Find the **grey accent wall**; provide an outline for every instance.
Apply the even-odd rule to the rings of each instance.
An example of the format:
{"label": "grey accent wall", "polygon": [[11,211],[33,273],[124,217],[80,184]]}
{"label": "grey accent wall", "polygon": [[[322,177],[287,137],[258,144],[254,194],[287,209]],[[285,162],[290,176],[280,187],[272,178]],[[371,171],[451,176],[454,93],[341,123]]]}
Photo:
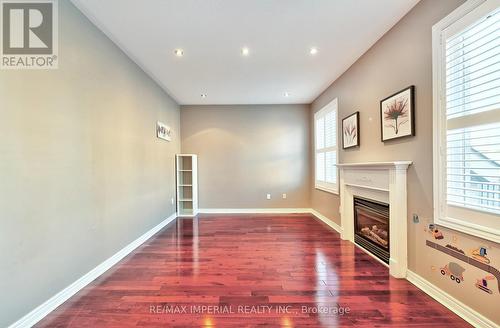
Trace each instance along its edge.
{"label": "grey accent wall", "polygon": [[[181,106],[182,152],[199,154],[199,196],[200,208],[302,208],[309,207],[309,154],[310,148],[309,105],[252,105],[246,106],[226,105],[224,106]],[[266,200],[266,193],[271,193],[272,199]],[[287,193],[287,199],[282,199],[282,193]]]}
{"label": "grey accent wall", "polygon": [[[0,327],[6,327],[72,283],[125,246],[175,212],[170,199],[175,196],[174,154],[180,151],[179,120],[179,106],[68,1],[59,1],[60,66],[58,70],[22,71],[0,71],[0,78],[0,257],[1,261],[0,278]],[[173,141],[169,143],[155,138],[155,124],[158,119],[173,127]]]}
{"label": "grey accent wall", "polygon": [[[401,160],[410,160],[414,162],[408,172],[408,208],[409,268],[429,281],[500,325],[500,313],[497,308],[500,301],[497,286],[498,282],[493,281],[490,288],[495,291],[492,296],[475,287],[475,282],[489,274],[462,263],[466,270],[464,274],[465,281],[459,285],[440,274],[439,269],[454,259],[425,246],[426,239],[434,239],[425,230],[433,218],[432,115],[432,58],[431,27],[461,4],[463,0],[422,0],[396,25],[311,104],[311,125],[314,113],[337,96],[339,105],[339,120],[356,111],[360,111],[360,125],[361,145],[358,149],[340,150],[340,163]],[[380,124],[379,101],[409,85],[416,85],[416,136],[383,143],[380,139]],[[500,268],[500,245],[443,228],[445,241],[454,244],[469,254],[471,250],[483,246],[487,246],[490,259]],[[314,189],[313,165],[311,165],[311,206],[340,225],[339,196]],[[411,219],[413,213],[420,215],[420,224],[415,224]],[[315,160],[311,155],[311,164]]]}

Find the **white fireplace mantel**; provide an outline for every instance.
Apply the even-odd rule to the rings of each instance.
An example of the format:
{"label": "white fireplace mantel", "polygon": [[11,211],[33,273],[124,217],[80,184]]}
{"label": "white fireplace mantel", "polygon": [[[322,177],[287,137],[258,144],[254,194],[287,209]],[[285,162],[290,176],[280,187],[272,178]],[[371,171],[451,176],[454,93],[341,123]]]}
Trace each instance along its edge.
{"label": "white fireplace mantel", "polygon": [[362,197],[389,204],[389,212],[390,220],[389,227],[390,249],[389,270],[391,275],[398,278],[406,278],[407,266],[407,170],[412,161],[394,161],[392,162],[374,162],[339,164],[340,172],[340,195],[341,201],[340,206],[342,235],[342,239],[354,242],[354,196]]}
{"label": "white fireplace mantel", "polygon": [[407,169],[412,163],[412,161],[391,161],[389,162],[371,162],[353,163],[349,163],[339,164],[336,166],[343,168],[361,168],[388,169],[392,167],[398,167],[403,169]]}

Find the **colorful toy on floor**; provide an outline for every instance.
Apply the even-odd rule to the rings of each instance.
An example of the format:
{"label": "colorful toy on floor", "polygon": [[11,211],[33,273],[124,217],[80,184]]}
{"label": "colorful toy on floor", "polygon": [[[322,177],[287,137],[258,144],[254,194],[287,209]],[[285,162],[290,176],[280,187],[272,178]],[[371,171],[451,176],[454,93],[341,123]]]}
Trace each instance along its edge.
{"label": "colorful toy on floor", "polygon": [[440,271],[442,275],[449,276],[451,280],[452,280],[459,284],[460,282],[464,280],[463,275],[464,270],[465,272],[465,268],[462,267],[458,264],[454,262],[451,262],[444,267],[440,269]]}
{"label": "colorful toy on floor", "polygon": [[496,278],[493,276],[488,276],[481,279],[477,279],[475,286],[479,289],[490,294],[494,294],[492,290],[488,288],[488,281],[493,280]]}
{"label": "colorful toy on floor", "polygon": [[491,263],[490,262],[489,258],[486,257],[487,253],[487,251],[485,247],[481,247],[472,251],[472,257],[476,260],[483,263],[487,264]]}

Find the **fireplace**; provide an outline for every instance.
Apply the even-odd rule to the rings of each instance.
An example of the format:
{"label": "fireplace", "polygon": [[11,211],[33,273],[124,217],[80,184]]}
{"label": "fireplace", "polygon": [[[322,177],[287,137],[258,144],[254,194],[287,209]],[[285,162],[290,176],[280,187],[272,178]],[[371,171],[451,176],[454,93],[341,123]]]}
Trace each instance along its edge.
{"label": "fireplace", "polygon": [[387,209],[385,204],[389,204],[389,224],[390,228],[388,248],[381,247],[376,249],[384,251],[385,258],[390,255],[388,266],[390,275],[396,278],[406,278],[408,269],[407,252],[408,245],[407,222],[407,171],[412,162],[408,161],[393,161],[391,162],[378,162],[339,164],[340,172],[339,178],[341,225],[340,229],[342,239],[350,241],[361,247],[369,248],[374,244],[365,238],[355,234],[356,227],[354,205],[354,198],[362,198],[362,200],[370,200],[383,208]]}
{"label": "fireplace", "polygon": [[354,238],[356,243],[386,263],[389,263],[390,254],[389,219],[389,205],[381,202],[374,201],[359,197],[354,197]]}

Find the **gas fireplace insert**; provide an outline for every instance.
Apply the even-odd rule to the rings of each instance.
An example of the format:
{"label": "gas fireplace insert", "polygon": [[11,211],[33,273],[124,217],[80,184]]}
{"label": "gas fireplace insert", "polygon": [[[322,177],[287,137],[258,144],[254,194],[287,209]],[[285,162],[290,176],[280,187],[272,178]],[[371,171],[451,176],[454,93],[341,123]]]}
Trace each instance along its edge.
{"label": "gas fireplace insert", "polygon": [[389,205],[387,204],[358,197],[354,197],[354,222],[355,242],[362,247],[386,263],[389,262],[390,255],[389,234]]}

